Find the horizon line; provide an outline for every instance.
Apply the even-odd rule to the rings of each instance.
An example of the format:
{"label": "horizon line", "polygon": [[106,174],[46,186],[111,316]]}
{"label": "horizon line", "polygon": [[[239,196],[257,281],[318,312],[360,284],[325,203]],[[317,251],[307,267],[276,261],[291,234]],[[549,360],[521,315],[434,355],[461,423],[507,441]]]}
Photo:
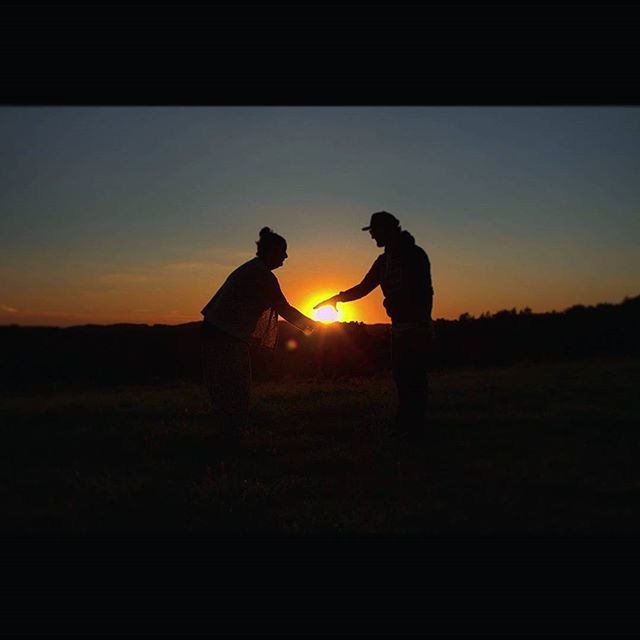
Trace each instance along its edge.
{"label": "horizon line", "polygon": [[[16,323],[0,323],[0,328],[14,327],[40,329],[67,329],[89,327],[135,326],[144,327],[178,327],[199,324],[203,321],[200,319],[176,324],[156,323],[116,322],[105,324],[91,322],[66,326],[54,325],[27,325]],[[560,311],[555,310],[538,312],[534,311],[529,307],[519,309],[515,307],[502,309],[492,312],[487,311],[477,316],[469,314],[470,319],[480,319],[484,317],[491,317],[505,311],[519,313],[529,310],[530,315],[561,314],[578,307],[593,308],[600,306],[618,306],[635,299],[640,299],[640,294],[633,296],[626,296],[619,302],[601,302],[590,305],[585,305],[580,302],[569,306]],[[379,322],[369,323],[357,320],[343,322],[337,321],[327,324],[327,326],[335,325],[358,324],[369,326],[390,326],[392,322]],[[454,319],[442,318],[435,318],[431,321],[459,322],[461,316],[468,312],[464,312]],[[282,318],[277,321],[287,323]]]}

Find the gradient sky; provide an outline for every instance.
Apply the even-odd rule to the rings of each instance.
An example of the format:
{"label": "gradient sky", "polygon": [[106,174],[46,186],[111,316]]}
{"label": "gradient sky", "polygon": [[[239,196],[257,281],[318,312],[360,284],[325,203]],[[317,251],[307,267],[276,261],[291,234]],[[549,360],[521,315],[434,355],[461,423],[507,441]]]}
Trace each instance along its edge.
{"label": "gradient sky", "polygon": [[[640,292],[640,107],[91,107],[82,108],[0,107],[0,324],[67,325],[122,322],[177,324],[201,319],[199,311],[232,270],[253,256],[259,229],[266,224],[288,239],[290,259],[275,272],[290,303],[306,312],[324,296],[358,284],[380,251],[367,233],[360,231],[373,211],[384,209],[394,213],[430,256],[435,293],[433,318],[449,318],[515,307],[541,312],[582,304],[619,301]],[[379,289],[365,299],[341,306],[346,321],[387,322]]]}

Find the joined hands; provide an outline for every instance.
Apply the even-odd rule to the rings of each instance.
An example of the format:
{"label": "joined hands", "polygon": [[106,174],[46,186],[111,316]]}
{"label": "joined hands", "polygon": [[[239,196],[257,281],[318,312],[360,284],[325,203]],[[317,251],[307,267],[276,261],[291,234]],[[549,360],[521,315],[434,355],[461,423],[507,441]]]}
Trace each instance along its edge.
{"label": "joined hands", "polygon": [[304,334],[308,336],[312,334],[317,328],[319,323],[316,322],[311,320],[306,324],[302,330]]}

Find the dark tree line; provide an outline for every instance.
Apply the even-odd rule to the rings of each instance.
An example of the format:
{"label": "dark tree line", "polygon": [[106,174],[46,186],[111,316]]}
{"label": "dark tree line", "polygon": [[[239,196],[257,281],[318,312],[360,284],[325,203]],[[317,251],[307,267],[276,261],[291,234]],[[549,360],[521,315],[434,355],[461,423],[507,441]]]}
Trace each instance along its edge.
{"label": "dark tree line", "polygon": [[[8,390],[78,386],[145,384],[201,380],[200,323],[174,326],[160,325],[91,325],[65,328],[0,326],[0,388]],[[625,299],[621,304],[577,305],[562,312],[534,313],[529,309],[501,311],[476,318],[464,313],[456,320],[437,320],[430,365],[433,370],[465,366],[489,366],[601,356],[640,355],[640,301],[639,297]],[[281,380],[316,377],[366,376],[387,373],[389,369],[390,327],[352,322],[329,325],[307,337],[283,321],[276,351],[253,348],[253,375],[256,380]]]}

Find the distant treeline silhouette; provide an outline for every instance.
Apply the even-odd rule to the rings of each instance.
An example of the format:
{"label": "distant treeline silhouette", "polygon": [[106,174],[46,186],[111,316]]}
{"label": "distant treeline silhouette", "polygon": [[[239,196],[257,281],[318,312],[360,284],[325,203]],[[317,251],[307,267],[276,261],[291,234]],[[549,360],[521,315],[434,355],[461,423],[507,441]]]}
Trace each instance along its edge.
{"label": "distant treeline silhouette", "polygon": [[[202,380],[200,322],[182,325],[87,325],[67,328],[0,326],[0,345],[2,356],[0,368],[0,389],[9,390],[79,386],[145,384]],[[501,311],[476,317],[463,313],[458,320],[435,320],[436,338],[430,364],[432,371],[465,366],[477,367],[600,356],[640,355],[640,295],[617,304],[577,305],[562,312],[534,313],[529,309]],[[282,321],[277,348],[273,352],[255,347],[253,355],[253,377],[257,380],[281,380],[323,377],[366,376],[389,373],[390,325],[371,325],[355,322],[327,325],[308,337]]]}

